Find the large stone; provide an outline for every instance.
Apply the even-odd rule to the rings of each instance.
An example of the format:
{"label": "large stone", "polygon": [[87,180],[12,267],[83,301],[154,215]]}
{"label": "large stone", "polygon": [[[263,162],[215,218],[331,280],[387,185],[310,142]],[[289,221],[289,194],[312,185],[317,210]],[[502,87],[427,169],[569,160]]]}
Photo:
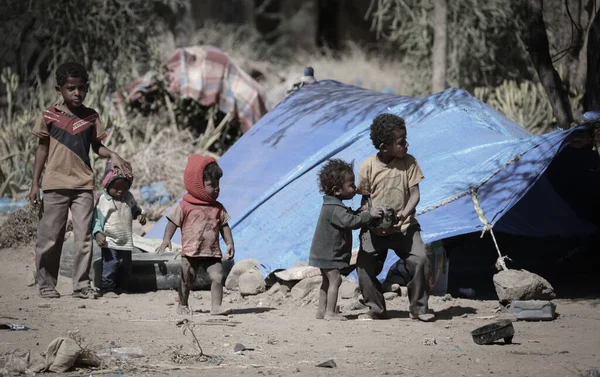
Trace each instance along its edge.
{"label": "large stone", "polygon": [[493,280],[500,303],[507,304],[514,300],[549,300],[556,297],[554,290],[548,281],[540,276],[525,270],[505,270],[495,274]]}
{"label": "large stone", "polygon": [[307,278],[302,280],[295,285],[294,286],[291,291],[291,295],[296,299],[301,300],[306,296],[312,291],[320,286],[322,282],[322,276],[314,276],[316,277]]}
{"label": "large stone", "polygon": [[239,291],[242,296],[255,295],[266,291],[266,285],[263,277],[259,270],[255,269],[256,270],[249,270],[245,272],[239,277],[238,284]]}
{"label": "large stone", "polygon": [[340,294],[342,299],[352,299],[357,297],[360,293],[360,289],[359,287],[355,282],[346,280],[347,281],[343,281],[340,287]]}
{"label": "large stone", "polygon": [[254,270],[259,271],[256,266],[260,264],[258,260],[247,258],[249,259],[243,259],[236,263],[235,263],[227,277],[225,284],[226,289],[234,290],[238,289],[239,283],[239,277],[245,272],[250,270]]}

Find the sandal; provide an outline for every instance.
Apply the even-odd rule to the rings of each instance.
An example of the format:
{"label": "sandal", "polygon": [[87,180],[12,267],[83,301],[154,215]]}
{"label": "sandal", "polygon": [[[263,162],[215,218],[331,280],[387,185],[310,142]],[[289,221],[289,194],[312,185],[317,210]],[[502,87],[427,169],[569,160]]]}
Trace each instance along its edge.
{"label": "sandal", "polygon": [[179,315],[191,315],[192,313],[189,307],[190,306],[179,304],[176,310],[176,313]]}
{"label": "sandal", "polygon": [[41,298],[45,298],[49,299],[56,298],[60,298],[61,296],[57,290],[53,288],[44,288],[39,290],[39,294]]}

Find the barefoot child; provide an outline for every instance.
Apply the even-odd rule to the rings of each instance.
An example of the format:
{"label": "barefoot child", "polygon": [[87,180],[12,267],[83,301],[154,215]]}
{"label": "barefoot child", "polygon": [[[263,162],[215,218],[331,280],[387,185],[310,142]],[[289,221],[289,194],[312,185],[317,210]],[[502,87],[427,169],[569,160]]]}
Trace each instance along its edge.
{"label": "barefoot child", "polygon": [[384,229],[373,227],[366,227],[361,230],[360,247],[357,259],[357,271],[360,288],[366,304],[370,309],[365,319],[387,319],[386,305],[382,292],[382,286],[377,277],[382,270],[389,249],[393,250],[399,257],[403,259],[411,277],[411,281],[407,284],[409,304],[409,311],[411,318],[430,322],[435,316],[428,311],[429,283],[429,261],[423,241],[420,234],[420,226],[415,217],[415,210],[420,198],[419,183],[425,178],[415,158],[408,153],[407,133],[404,118],[391,114],[380,114],[372,120],[370,136],[374,146],[379,152],[364,160],[359,167],[358,192],[363,195],[362,201],[363,205],[369,201],[375,206],[391,206],[397,212],[397,222],[392,228]]}
{"label": "barefoot child", "polygon": [[107,173],[102,183],[104,189],[98,200],[95,211],[93,229],[92,233],[97,243],[102,249],[102,270],[101,293],[103,297],[114,298],[121,292],[128,289],[128,281],[131,271],[131,254],[133,247],[133,241],[132,220],[137,219],[142,226],[146,223],[146,219],[129,190],[133,180],[133,175],[123,175],[118,171],[111,169]]}
{"label": "barefoot child", "polygon": [[176,313],[185,315],[191,313],[188,303],[190,291],[200,267],[206,270],[211,280],[211,315],[226,315],[232,311],[222,307],[223,287],[223,276],[222,255],[219,243],[219,232],[227,244],[227,259],[233,259],[235,251],[231,230],[228,224],[230,218],[222,204],[217,201],[220,190],[219,181],[223,174],[221,169],[213,158],[193,154],[189,157],[184,176],[184,185],[188,192],[167,216],[168,221],[162,244],[155,250],[161,254],[167,247],[171,250],[171,239],[177,228],[181,228],[182,251],[181,262],[181,280],[179,288],[179,304]]}
{"label": "barefoot child", "polygon": [[320,191],[325,194],[323,198],[323,204],[313,239],[310,254],[309,265],[321,268],[322,282],[319,294],[319,302],[316,318],[330,320],[347,320],[335,312],[338,296],[338,291],[341,284],[341,274],[340,269],[349,267],[352,245],[352,229],[358,229],[365,225],[373,219],[380,218],[384,211],[378,208],[357,214],[343,204],[341,200],[348,200],[354,197],[356,190],[354,180],[353,165],[339,159],[330,159],[320,170],[318,174],[319,186]]}

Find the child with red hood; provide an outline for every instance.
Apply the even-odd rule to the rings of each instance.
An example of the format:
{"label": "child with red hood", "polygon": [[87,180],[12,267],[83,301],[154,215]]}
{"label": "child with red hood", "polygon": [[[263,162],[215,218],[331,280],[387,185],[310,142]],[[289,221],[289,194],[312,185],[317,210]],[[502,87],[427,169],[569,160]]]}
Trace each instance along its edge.
{"label": "child with red hood", "polygon": [[221,203],[217,201],[220,190],[219,181],[223,174],[221,169],[213,158],[194,154],[189,157],[184,176],[184,185],[188,193],[184,195],[182,199],[166,216],[169,221],[165,230],[163,241],[156,251],[161,254],[167,247],[171,250],[171,239],[177,228],[181,228],[182,251],[181,256],[181,281],[179,287],[179,304],[176,313],[184,315],[191,314],[188,302],[190,291],[200,267],[206,270],[211,280],[211,315],[226,315],[232,311],[222,307],[224,271],[223,273],[222,254],[219,243],[219,233],[227,245],[227,259],[233,259],[235,252],[231,229],[228,224],[230,217]]}
{"label": "child with red hood", "polygon": [[120,292],[126,289],[131,270],[131,254],[133,247],[133,241],[132,220],[137,219],[143,226],[146,222],[146,218],[129,190],[133,181],[133,174],[124,175],[121,171],[110,168],[106,173],[102,183],[104,189],[98,199],[94,215],[93,228],[92,233],[97,243],[102,249],[102,271],[101,292],[104,297],[116,298]]}

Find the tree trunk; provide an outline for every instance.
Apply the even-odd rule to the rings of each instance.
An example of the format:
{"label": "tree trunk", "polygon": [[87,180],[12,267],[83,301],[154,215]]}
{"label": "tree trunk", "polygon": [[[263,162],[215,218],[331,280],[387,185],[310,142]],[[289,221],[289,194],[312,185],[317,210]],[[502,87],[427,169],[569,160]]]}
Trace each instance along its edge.
{"label": "tree trunk", "polygon": [[600,110],[600,17],[599,13],[596,14],[588,34],[587,57],[587,74],[585,92],[583,103],[583,111]]}
{"label": "tree trunk", "polygon": [[528,0],[526,3],[526,19],[527,25],[525,38],[529,54],[551,104],[554,115],[560,127],[564,129],[568,129],[573,121],[573,117],[567,92],[558,73],[552,63],[549,50],[549,44],[543,17],[543,0]]}
{"label": "tree trunk", "polygon": [[432,56],[432,64],[433,68],[432,79],[432,93],[443,91],[446,87],[447,48],[447,13],[448,9],[446,0],[435,0],[434,9],[434,38]]}

